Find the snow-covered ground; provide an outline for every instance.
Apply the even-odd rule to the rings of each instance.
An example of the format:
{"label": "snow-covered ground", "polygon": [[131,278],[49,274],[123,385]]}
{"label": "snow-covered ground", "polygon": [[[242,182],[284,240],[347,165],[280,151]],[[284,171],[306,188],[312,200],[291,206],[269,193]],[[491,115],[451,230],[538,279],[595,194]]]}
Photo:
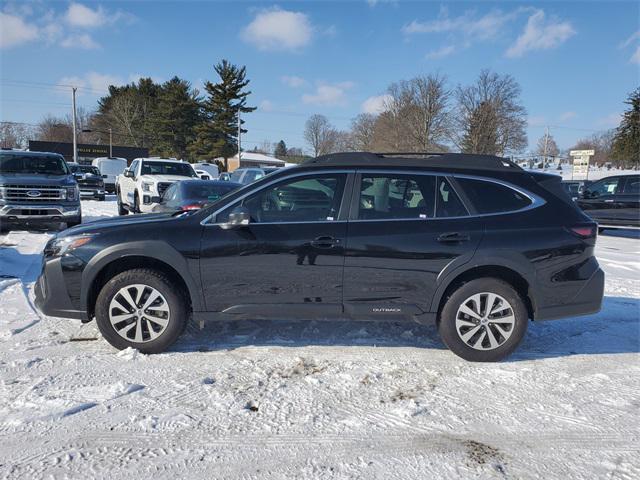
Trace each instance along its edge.
{"label": "snow-covered ground", "polygon": [[[191,327],[170,353],[148,357],[135,351],[117,352],[99,337],[92,323],[82,328],[74,321],[40,316],[32,306],[32,287],[41,262],[40,252],[49,235],[45,233],[14,231],[0,237],[0,478],[137,478],[324,479],[535,478],[640,479],[640,238],[637,234],[607,233],[598,239],[597,255],[607,274],[606,297],[603,312],[592,316],[531,325],[519,352],[501,364],[470,364],[446,351],[433,328],[401,324],[244,322],[225,325],[209,325],[202,331]],[[86,220],[115,214],[115,201],[82,203]]]}

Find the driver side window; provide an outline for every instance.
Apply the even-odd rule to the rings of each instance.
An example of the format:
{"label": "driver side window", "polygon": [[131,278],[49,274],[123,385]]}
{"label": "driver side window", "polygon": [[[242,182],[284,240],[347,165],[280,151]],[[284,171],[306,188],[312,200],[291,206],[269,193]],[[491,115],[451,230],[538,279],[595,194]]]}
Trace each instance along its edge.
{"label": "driver side window", "polygon": [[[241,204],[250,211],[251,223],[308,222],[333,221],[337,219],[347,174],[327,174],[304,177],[296,177],[262,189],[246,198]],[[238,204],[236,203],[217,215],[216,223],[223,223],[228,221],[228,215]]]}
{"label": "driver side window", "polygon": [[614,195],[618,192],[617,191],[619,182],[619,178],[613,178],[609,179],[604,179],[600,181],[594,183],[587,188],[591,194],[597,192],[597,196]]}

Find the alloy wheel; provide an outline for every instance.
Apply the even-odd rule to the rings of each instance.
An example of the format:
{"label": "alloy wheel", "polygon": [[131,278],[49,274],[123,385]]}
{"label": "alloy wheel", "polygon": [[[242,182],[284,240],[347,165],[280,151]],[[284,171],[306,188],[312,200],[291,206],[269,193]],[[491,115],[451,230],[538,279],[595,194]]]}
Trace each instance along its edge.
{"label": "alloy wheel", "polygon": [[491,292],[481,292],[473,295],[466,299],[459,307],[456,314],[456,330],[461,340],[467,345],[477,350],[493,350],[504,344],[513,333],[516,319],[513,308],[509,302],[501,296]]}
{"label": "alloy wheel", "polygon": [[168,303],[163,295],[153,287],[142,284],[133,284],[122,288],[114,295],[109,305],[109,320],[115,331],[126,340],[141,343],[148,342],[157,338],[163,333],[170,321],[171,315]]}

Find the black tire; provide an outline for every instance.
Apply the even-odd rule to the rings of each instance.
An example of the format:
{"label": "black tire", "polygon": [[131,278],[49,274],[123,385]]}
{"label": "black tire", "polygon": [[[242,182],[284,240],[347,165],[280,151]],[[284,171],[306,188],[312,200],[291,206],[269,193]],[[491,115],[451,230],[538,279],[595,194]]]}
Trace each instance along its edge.
{"label": "black tire", "polygon": [[[440,313],[438,328],[442,340],[451,351],[465,360],[476,362],[494,362],[502,360],[511,354],[517,347],[523,338],[527,328],[528,320],[527,309],[523,300],[513,287],[504,281],[494,278],[479,278],[463,284],[448,297]],[[456,317],[459,307],[468,299],[474,295],[482,293],[491,293],[499,295],[510,304],[515,320],[510,330],[511,334],[504,342],[494,349],[478,350],[467,344],[458,333],[456,326]],[[499,338],[494,327],[487,325],[479,329],[473,340],[478,339],[484,330],[491,328],[495,338]],[[486,338],[484,342],[488,342],[488,335],[484,334]]]}
{"label": "black tire", "polygon": [[[150,354],[163,352],[176,341],[185,329],[189,315],[187,302],[185,296],[167,276],[161,272],[151,269],[133,269],[121,273],[115,276],[104,285],[97,298],[95,312],[97,325],[104,338],[114,347],[121,350],[130,347],[137,349],[143,353]],[[142,284],[152,287],[162,294],[166,300],[170,311],[169,321],[165,329],[157,338],[144,342],[136,342],[125,338],[118,334],[110,321],[109,314],[109,306],[111,301],[124,286]]]}
{"label": "black tire", "polygon": [[117,200],[118,213],[121,217],[122,215],[126,215],[129,213],[122,203],[120,196],[120,192],[116,190]]}
{"label": "black tire", "polygon": [[134,205],[133,212],[134,214],[138,214],[142,212],[140,210],[139,197],[136,191],[136,193],[134,195]]}

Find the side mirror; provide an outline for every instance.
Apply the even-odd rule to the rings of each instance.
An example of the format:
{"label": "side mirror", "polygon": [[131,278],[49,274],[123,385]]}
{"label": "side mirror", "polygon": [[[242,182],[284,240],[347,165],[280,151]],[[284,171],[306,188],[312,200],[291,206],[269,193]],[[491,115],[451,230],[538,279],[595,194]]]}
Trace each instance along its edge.
{"label": "side mirror", "polygon": [[124,172],[124,176],[128,178],[134,178],[134,172],[129,170],[125,170]]}
{"label": "side mirror", "polygon": [[229,216],[227,223],[221,225],[221,228],[226,229],[230,229],[239,227],[249,225],[250,221],[250,212],[246,207],[242,206],[238,206],[233,209]]}
{"label": "side mirror", "polygon": [[102,178],[108,178],[108,175],[102,175]]}

